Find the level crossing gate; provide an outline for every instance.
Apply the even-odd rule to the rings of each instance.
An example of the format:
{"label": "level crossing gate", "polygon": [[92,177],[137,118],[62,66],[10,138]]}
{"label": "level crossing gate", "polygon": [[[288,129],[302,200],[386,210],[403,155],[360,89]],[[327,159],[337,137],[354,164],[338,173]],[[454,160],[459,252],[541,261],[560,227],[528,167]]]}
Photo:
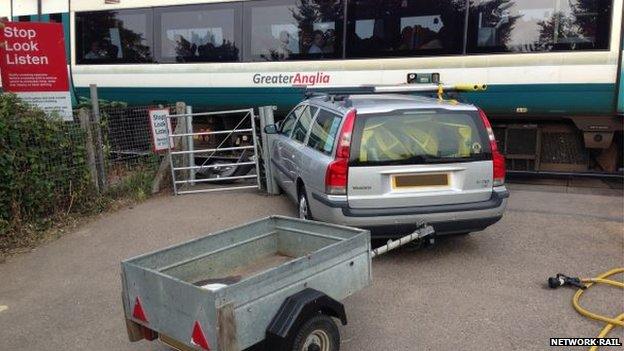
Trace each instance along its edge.
{"label": "level crossing gate", "polygon": [[[169,138],[168,153],[174,192],[175,195],[236,190],[242,189],[261,188],[258,143],[254,108],[208,112],[193,113],[191,107],[187,106],[186,113],[167,116],[170,120],[168,127]],[[194,121],[213,117],[225,119],[235,123],[222,123],[227,127],[193,130]],[[227,126],[234,124],[233,128]]]}

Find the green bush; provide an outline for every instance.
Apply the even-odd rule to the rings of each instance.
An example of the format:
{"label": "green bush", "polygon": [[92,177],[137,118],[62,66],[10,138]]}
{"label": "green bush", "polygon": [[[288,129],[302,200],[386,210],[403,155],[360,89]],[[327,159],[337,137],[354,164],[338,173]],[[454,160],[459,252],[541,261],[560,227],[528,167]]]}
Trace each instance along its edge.
{"label": "green bush", "polygon": [[[42,111],[24,103],[13,94],[0,94],[0,253],[15,248],[32,246],[45,236],[46,230],[51,227],[61,227],[78,216],[92,214],[108,210],[119,200],[142,201],[151,195],[151,183],[160,161],[159,156],[153,154],[133,164],[117,163],[115,167],[118,179],[111,185],[106,193],[99,194],[92,183],[87,162],[84,131],[78,123],[63,121],[59,118],[46,116]],[[108,166],[108,156],[107,115],[103,113],[101,126],[104,142],[104,156]]]}
{"label": "green bush", "polygon": [[79,209],[79,207],[71,208],[75,205],[85,203],[87,198],[93,194],[86,162],[86,153],[84,143],[84,134],[80,126],[70,122],[64,122],[58,118],[46,116],[42,111],[26,104],[12,94],[1,94],[0,99],[0,237],[5,244],[11,232],[17,232],[24,223],[35,224],[44,223],[48,218],[56,213]]}

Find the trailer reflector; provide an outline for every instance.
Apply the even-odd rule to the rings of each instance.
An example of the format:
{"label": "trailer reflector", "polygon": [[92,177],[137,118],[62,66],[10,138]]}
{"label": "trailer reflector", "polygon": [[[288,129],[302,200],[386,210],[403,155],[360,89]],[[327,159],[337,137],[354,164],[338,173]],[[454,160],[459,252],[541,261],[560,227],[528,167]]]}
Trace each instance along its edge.
{"label": "trailer reflector", "polygon": [[137,319],[146,323],[148,323],[148,321],[145,313],[139,298],[138,295],[135,300],[135,303],[132,316]]}
{"label": "trailer reflector", "polygon": [[193,328],[191,339],[191,344],[200,347],[205,350],[210,350],[210,348],[209,344],[201,327],[201,326],[198,321],[196,321]]}

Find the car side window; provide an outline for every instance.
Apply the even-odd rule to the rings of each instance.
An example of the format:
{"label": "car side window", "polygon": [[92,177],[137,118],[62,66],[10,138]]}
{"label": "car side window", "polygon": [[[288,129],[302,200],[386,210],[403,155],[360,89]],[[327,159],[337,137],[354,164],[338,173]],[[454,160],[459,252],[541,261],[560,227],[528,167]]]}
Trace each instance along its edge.
{"label": "car side window", "polygon": [[284,135],[289,136],[294,126],[297,119],[300,114],[302,109],[303,109],[307,106],[304,105],[299,105],[301,106],[298,106],[290,112],[288,116],[281,122],[281,126],[280,133]]}
{"label": "car side window", "polygon": [[318,109],[317,107],[308,106],[303,110],[302,110],[298,120],[294,127],[293,132],[291,138],[302,143],[305,141],[307,135],[311,125],[313,119]]}
{"label": "car side window", "polygon": [[312,124],[310,135],[308,139],[308,146],[325,154],[330,155],[333,149],[335,140],[341,120],[341,116],[325,110],[321,109],[316,118]]}

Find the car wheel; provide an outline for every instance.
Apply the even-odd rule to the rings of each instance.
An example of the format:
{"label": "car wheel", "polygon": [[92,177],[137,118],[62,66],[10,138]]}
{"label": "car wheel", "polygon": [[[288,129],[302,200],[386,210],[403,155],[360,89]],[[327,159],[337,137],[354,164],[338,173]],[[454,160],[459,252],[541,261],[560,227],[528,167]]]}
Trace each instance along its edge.
{"label": "car wheel", "polygon": [[310,209],[309,204],[306,193],[305,188],[302,187],[299,192],[298,206],[298,210],[299,218],[301,219],[312,220],[313,218]]}
{"label": "car wheel", "polygon": [[302,325],[295,336],[291,349],[293,351],[338,351],[340,348],[340,336],[338,328],[332,318],[326,315],[320,314],[311,318]]}

